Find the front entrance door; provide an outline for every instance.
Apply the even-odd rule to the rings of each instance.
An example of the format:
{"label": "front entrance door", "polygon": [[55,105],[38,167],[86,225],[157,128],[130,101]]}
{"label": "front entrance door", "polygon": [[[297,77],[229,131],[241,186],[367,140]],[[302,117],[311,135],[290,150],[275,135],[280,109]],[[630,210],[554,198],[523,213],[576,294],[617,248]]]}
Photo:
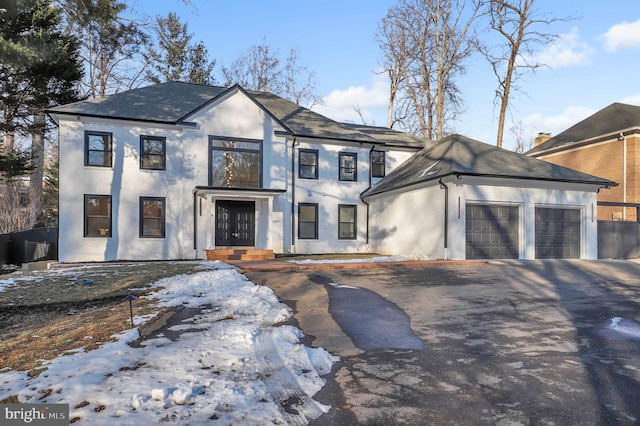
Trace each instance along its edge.
{"label": "front entrance door", "polygon": [[222,200],[216,202],[216,223],[215,246],[255,246],[255,202],[251,201],[230,201]]}

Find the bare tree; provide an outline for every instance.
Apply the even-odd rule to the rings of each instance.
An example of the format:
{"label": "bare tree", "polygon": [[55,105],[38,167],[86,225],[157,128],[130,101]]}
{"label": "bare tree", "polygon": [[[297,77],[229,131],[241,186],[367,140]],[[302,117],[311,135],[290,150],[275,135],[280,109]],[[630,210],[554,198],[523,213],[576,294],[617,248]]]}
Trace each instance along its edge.
{"label": "bare tree", "polygon": [[515,144],[514,151],[517,153],[523,153],[527,151],[533,147],[534,142],[531,138],[527,138],[525,134],[525,129],[522,121],[518,120],[513,122],[511,128],[509,129],[515,140]]}
{"label": "bare tree", "polygon": [[225,80],[224,85],[228,86],[238,84],[246,89],[266,92],[281,96],[300,105],[304,104],[309,107],[321,103],[321,98],[315,92],[314,73],[299,63],[299,52],[298,48],[292,48],[283,64],[279,56],[279,52],[272,49],[264,39],[262,44],[251,46],[246,53],[240,56],[228,67],[222,67],[222,73]]}
{"label": "bare tree", "polygon": [[278,52],[274,52],[264,39],[261,45],[252,45],[245,54],[239,57],[228,67],[222,67],[222,73],[226,81],[224,85],[229,85],[238,84],[247,89],[272,93],[277,93],[281,91],[282,77],[282,71],[280,67],[280,59],[277,58]]}
{"label": "bare tree", "polygon": [[311,71],[306,66],[299,64],[299,57],[300,53],[299,48],[293,47],[290,51],[285,63],[282,75],[283,79],[283,91],[282,96],[294,102],[299,105],[304,105],[309,108],[323,103],[322,99],[315,91],[315,73]]}
{"label": "bare tree", "polygon": [[397,7],[392,7],[381,21],[378,26],[376,34],[376,39],[383,54],[382,68],[382,72],[387,74],[390,83],[389,90],[389,99],[387,111],[387,127],[391,129],[396,124],[403,121],[404,116],[398,114],[401,108],[396,108],[396,104],[402,84],[406,81],[407,75],[407,71],[411,63],[412,57],[409,53],[409,32],[404,26],[406,20],[403,16],[404,11]]}
{"label": "bare tree", "polygon": [[536,60],[535,51],[537,47],[546,45],[558,37],[542,30],[553,22],[564,19],[549,17],[533,7],[536,0],[489,0],[486,4],[490,28],[501,35],[503,43],[494,44],[489,48],[483,46],[482,50],[498,80],[498,87],[496,91],[496,103],[500,104],[496,145],[502,147],[504,128],[512,90],[518,89],[514,85],[523,73],[532,71],[546,65]]}
{"label": "bare tree", "polygon": [[[391,8],[379,27],[378,42],[384,57],[383,68],[391,77],[390,108],[394,108],[393,104],[401,93],[408,105],[400,108],[405,130],[418,128],[417,134],[429,139],[438,139],[444,136],[447,121],[453,120],[462,108],[462,100],[455,79],[465,72],[465,61],[474,51],[475,37],[472,33],[472,25],[478,15],[480,9],[479,2],[472,0],[401,0],[399,5]],[[387,120],[393,125],[392,119]]]}

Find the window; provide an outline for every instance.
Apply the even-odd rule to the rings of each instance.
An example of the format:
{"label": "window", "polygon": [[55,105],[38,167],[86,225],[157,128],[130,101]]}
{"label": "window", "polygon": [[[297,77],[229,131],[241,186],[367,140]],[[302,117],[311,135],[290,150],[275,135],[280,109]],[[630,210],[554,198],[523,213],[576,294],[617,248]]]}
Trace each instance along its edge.
{"label": "window", "polygon": [[339,215],[338,219],[339,223],[338,238],[341,239],[356,239],[356,228],[357,206],[353,205],[339,205]]}
{"label": "window", "polygon": [[166,164],[165,160],[166,148],[166,137],[146,136],[140,136],[140,169],[161,170],[165,170]]}
{"label": "window", "polygon": [[165,198],[157,197],[140,197],[140,238],[165,238]]}
{"label": "window", "polygon": [[371,176],[375,178],[380,178],[385,176],[385,151],[371,151]]}
{"label": "window", "polygon": [[299,149],[299,177],[306,179],[318,179],[318,150]]}
{"label": "window", "polygon": [[85,131],[85,166],[112,167],[112,133]]}
{"label": "window", "polygon": [[298,211],[298,239],[318,239],[318,204],[312,203],[300,203]]}
{"label": "window", "polygon": [[111,237],[112,233],[111,212],[111,195],[85,195],[84,200],[84,237]]}
{"label": "window", "polygon": [[216,187],[241,188],[261,188],[262,143],[260,140],[238,139],[231,140],[227,139],[217,139],[210,136],[210,185]]}
{"label": "window", "polygon": [[357,181],[357,153],[348,153],[341,152],[339,155],[339,181]]}

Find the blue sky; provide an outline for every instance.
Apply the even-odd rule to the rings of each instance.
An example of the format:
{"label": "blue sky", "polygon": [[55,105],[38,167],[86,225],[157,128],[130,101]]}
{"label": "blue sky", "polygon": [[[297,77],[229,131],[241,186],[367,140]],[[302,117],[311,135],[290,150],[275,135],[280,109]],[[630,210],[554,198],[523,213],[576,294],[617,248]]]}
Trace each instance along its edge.
{"label": "blue sky", "polygon": [[[315,72],[317,92],[324,98],[326,104],[313,110],[339,121],[361,122],[353,106],[358,104],[369,124],[383,126],[386,122],[387,82],[378,72],[381,55],[374,37],[378,23],[390,7],[397,3],[393,0],[279,0],[275,1],[257,0],[191,0],[191,7],[182,1],[128,0],[135,10],[153,16],[175,11],[188,26],[194,41],[203,41],[219,65],[228,65],[252,45],[262,43],[263,39],[284,58],[292,46],[300,49],[300,62]],[[538,53],[550,67],[538,70],[519,81],[520,91],[512,97],[511,113],[505,127],[505,148],[513,149],[513,137],[509,129],[514,121],[521,121],[526,139],[531,139],[539,132],[558,133],[615,101],[640,105],[640,0],[537,0],[536,5],[540,10],[557,17],[574,17],[570,20],[552,24],[549,30],[561,36],[557,42],[543,47]],[[466,109],[453,126],[456,132],[494,145],[497,131],[497,110],[494,106],[495,78],[483,59],[477,54],[469,61],[467,72],[459,83]]]}

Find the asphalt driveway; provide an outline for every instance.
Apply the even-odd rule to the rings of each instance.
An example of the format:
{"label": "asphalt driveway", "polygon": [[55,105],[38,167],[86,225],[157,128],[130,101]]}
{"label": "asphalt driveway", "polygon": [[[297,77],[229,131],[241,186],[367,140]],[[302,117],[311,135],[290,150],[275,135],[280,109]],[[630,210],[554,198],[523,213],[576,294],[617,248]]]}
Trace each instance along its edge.
{"label": "asphalt driveway", "polygon": [[334,407],[312,425],[397,425],[631,425],[640,423],[640,264],[629,261],[501,261],[484,264],[364,269],[267,272],[246,272],[250,280],[270,287],[295,310],[295,320],[308,337],[310,346],[321,346],[341,358],[323,391],[315,398]]}

